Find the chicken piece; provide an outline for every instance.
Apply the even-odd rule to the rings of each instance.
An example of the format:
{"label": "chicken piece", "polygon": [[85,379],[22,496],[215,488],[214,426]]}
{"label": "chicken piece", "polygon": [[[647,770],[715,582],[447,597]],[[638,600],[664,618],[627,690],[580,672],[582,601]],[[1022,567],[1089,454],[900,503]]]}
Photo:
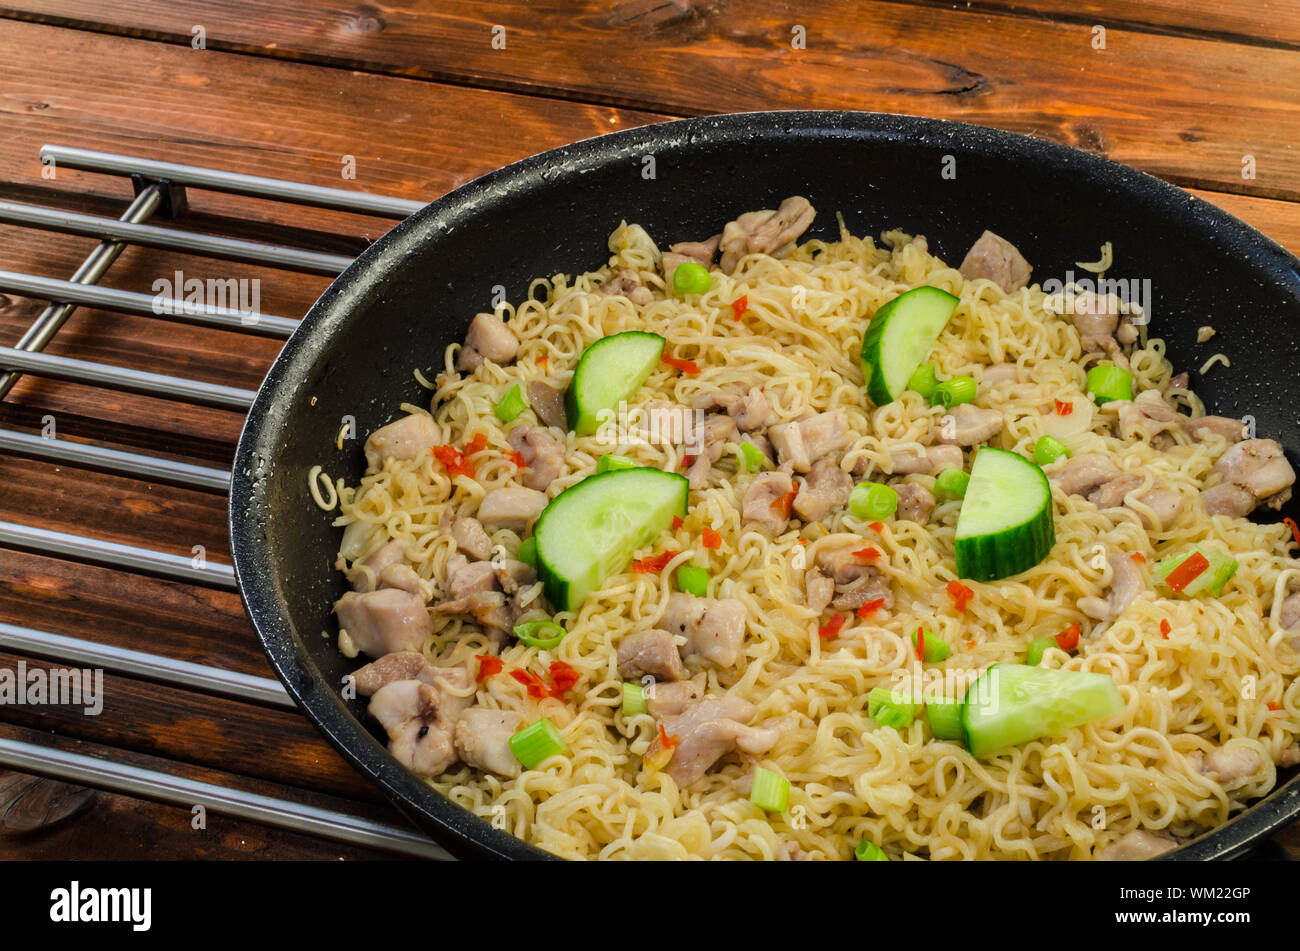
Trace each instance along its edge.
{"label": "chicken piece", "polygon": [[1266,760],[1257,749],[1249,745],[1230,743],[1205,753],[1194,751],[1187,755],[1188,762],[1196,771],[1222,785],[1231,785],[1260,774],[1266,765]]}
{"label": "chicken piece", "polygon": [[454,743],[455,724],[444,715],[440,707],[440,693],[435,687],[417,680],[401,680],[384,685],[371,698],[367,711],[384,727],[389,739],[389,750],[396,759],[418,776],[435,777],[445,772],[457,759]]}
{"label": "chicken piece", "polygon": [[927,523],[936,505],[936,499],[932,492],[920,483],[897,483],[894,488],[898,496],[898,502],[896,519],[915,522],[923,525]]}
{"label": "chicken piece", "polygon": [[398,588],[383,588],[370,592],[347,592],[333,605],[339,624],[357,650],[375,658],[397,651],[420,650],[433,631],[432,622],[423,597]]}
{"label": "chicken piece", "polygon": [[1229,444],[1238,442],[1245,437],[1245,427],[1241,420],[1213,415],[1209,415],[1187,421],[1185,427],[1188,434],[1194,438],[1200,440],[1210,435],[1222,436]]}
{"label": "chicken piece", "polygon": [[430,416],[422,413],[414,413],[376,430],[367,438],[364,449],[368,469],[380,469],[387,459],[404,461],[418,458],[443,442],[443,436],[440,427]]}
{"label": "chicken piece", "polygon": [[1028,372],[1017,363],[1005,362],[984,367],[979,381],[978,390],[981,395],[988,391],[1005,384],[1025,382],[1028,378]]}
{"label": "chicken piece", "polygon": [[1122,474],[1107,455],[1099,453],[1087,453],[1069,458],[1051,472],[1048,481],[1058,486],[1067,494],[1082,496],[1086,498],[1095,490]]}
{"label": "chicken piece", "polygon": [[416,680],[434,687],[439,693],[439,713],[452,722],[474,702],[475,679],[466,667],[436,667],[422,653],[415,651],[403,651],[388,654],[356,670],[353,675],[357,695],[365,697],[372,696],[389,683],[405,680]]}
{"label": "chicken piece", "polygon": [[687,675],[673,635],[663,630],[651,629],[630,634],[621,641],[618,648],[618,673],[626,680],[635,680],[647,674],[661,681],[683,681]]}
{"label": "chicken piece", "polygon": [[1033,269],[1016,247],[1005,239],[986,229],[968,251],[958,269],[967,281],[987,279],[998,285],[1005,293],[1011,293],[1027,286]]}
{"label": "chicken piece", "polygon": [[613,274],[598,290],[600,294],[608,296],[624,296],[634,304],[638,306],[645,306],[653,301],[653,294],[650,289],[645,286],[637,272],[631,269],[621,269]]}
{"label": "chicken piece", "polygon": [[1155,522],[1145,513],[1135,508],[1143,525],[1148,531],[1162,531],[1174,522],[1183,509],[1184,503],[1183,495],[1174,489],[1158,484],[1136,497],[1136,501],[1152,509],[1155,514]]}
{"label": "chicken piece", "polygon": [[813,465],[804,480],[793,503],[793,511],[803,522],[814,522],[846,504],[853,486],[851,477],[841,470],[838,463],[826,456]]}
{"label": "chicken piece", "polygon": [[721,236],[719,246],[722,254],[720,268],[725,274],[732,274],[743,257],[752,254],[765,254],[780,258],[790,251],[815,218],[815,210],[807,200],[799,196],[793,196],[783,201],[777,210],[765,210],[746,213],[726,225]]}
{"label": "chicken piece", "polygon": [[1006,421],[999,410],[976,407],[972,404],[966,403],[957,406],[941,419],[935,427],[936,441],[942,444],[967,447],[985,442],[1002,431]]}
{"label": "chicken piece", "polygon": [[529,488],[504,487],[488,492],[480,503],[476,518],[485,529],[492,530],[504,528],[521,535],[529,528],[548,504],[544,492]]}
{"label": "chicken piece", "polygon": [[685,680],[673,682],[657,682],[646,688],[645,693],[648,711],[653,717],[660,718],[678,715],[704,696],[706,679],[702,672],[691,680]]}
{"label": "chicken piece", "polygon": [[894,607],[894,599],[889,579],[875,568],[868,567],[866,575],[846,586],[833,600],[832,606],[836,611],[853,612],[870,603],[880,601],[880,607],[888,610]]}
{"label": "chicken piece", "polygon": [[478,313],[471,322],[464,344],[458,356],[456,367],[459,371],[472,372],[478,369],[485,360],[504,366],[514,361],[520,344],[514,333],[496,313]]}
{"label": "chicken piece", "polygon": [[723,455],[725,444],[736,439],[738,434],[736,424],[730,416],[719,414],[709,414],[700,428],[701,441],[698,453],[687,474],[691,489],[696,490],[707,488],[713,464]]}
{"label": "chicken piece", "polygon": [[[407,564],[406,543],[393,539],[367,556],[357,561],[347,576],[355,591],[372,591],[380,586],[380,576],[384,570],[394,565]],[[370,571],[360,570],[363,566]]]}
{"label": "chicken piece", "polygon": [[528,382],[526,389],[529,403],[534,413],[543,424],[563,430],[567,429],[567,417],[564,405],[564,396],[563,392],[538,379]]}
{"label": "chicken piece", "polygon": [[891,449],[889,474],[900,476],[912,474],[936,474],[951,468],[964,469],[964,456],[962,448],[956,445],[937,445],[919,449],[912,447],[903,447]]}
{"label": "chicken piece", "polygon": [[677,715],[665,717],[661,722],[664,732],[679,739],[665,770],[680,788],[686,788],[699,779],[725,754],[736,751],[755,756],[768,752],[781,738],[777,727],[757,728],[748,725],[757,712],[754,706],[740,697],[704,698]]}
{"label": "chicken piece", "polygon": [[1078,599],[1077,606],[1086,615],[1098,621],[1110,621],[1121,615],[1138,595],[1147,587],[1141,571],[1131,557],[1121,552],[1113,551],[1107,554],[1107,561],[1113,571],[1106,598],[1086,597]]}
{"label": "chicken piece", "polygon": [[399,589],[419,597],[423,601],[427,603],[432,597],[432,587],[421,579],[417,572],[408,563],[390,565],[384,568],[377,577],[377,587],[381,589],[388,588]]}
{"label": "chicken piece", "polygon": [[[1088,453],[1065,460],[1050,473],[1049,480],[1068,494],[1079,495],[1103,509],[1127,506],[1127,496],[1146,481],[1140,474],[1120,471],[1109,457],[1099,453]],[[1173,522],[1182,510],[1184,503],[1182,494],[1157,482],[1135,499],[1155,512],[1155,522],[1143,511],[1134,508],[1147,530],[1162,530]]]}
{"label": "chicken piece", "polygon": [[1133,830],[1125,834],[1101,850],[1096,857],[1099,861],[1138,861],[1153,858],[1175,848],[1179,844],[1174,840],[1165,836],[1151,833],[1144,830]]}
{"label": "chicken piece", "polygon": [[1278,510],[1291,496],[1291,487],[1295,481],[1295,473],[1278,442],[1271,439],[1248,439],[1231,446],[1216,463],[1214,470],[1223,477],[1223,482],[1202,492],[1202,498],[1207,512],[1212,515],[1246,516],[1261,503]]}
{"label": "chicken piece", "polygon": [[780,471],[761,473],[755,477],[746,491],[742,501],[742,517],[745,522],[773,535],[781,534],[787,528],[796,492],[795,484],[789,473]]}
{"label": "chicken piece", "polygon": [[1300,591],[1288,591],[1280,606],[1276,623],[1279,628],[1292,634],[1289,639],[1294,647],[1300,642]]}
{"label": "chicken piece", "polygon": [[507,437],[507,441],[511,447],[522,455],[525,466],[518,477],[527,488],[543,491],[564,472],[565,464],[565,445],[544,428],[521,425],[511,430]]}
{"label": "chicken piece", "polygon": [[1141,485],[1144,480],[1141,475],[1134,473],[1119,473],[1113,478],[1095,489],[1086,496],[1089,500],[1102,509],[1114,508],[1123,506],[1128,494]]}
{"label": "chicken piece", "polygon": [[673,283],[676,270],[682,263],[692,262],[697,263],[706,268],[710,268],[716,255],[722,236],[720,234],[701,242],[681,242],[670,245],[669,250],[661,254],[660,266],[666,282],[671,287]]}
{"label": "chicken piece", "polygon": [[853,553],[867,547],[861,537],[850,535],[840,535],[827,537],[816,544],[815,564],[824,573],[833,579],[836,584],[841,586],[851,584],[874,573],[873,569]]}
{"label": "chicken piece", "polygon": [[1126,440],[1139,440],[1151,443],[1160,435],[1176,433],[1182,426],[1183,418],[1164,398],[1158,390],[1151,389],[1138,394],[1133,401],[1121,401],[1117,407],[1120,437]]}
{"label": "chicken piece", "polygon": [[656,399],[647,402],[640,410],[640,429],[646,433],[649,443],[657,445],[679,445],[698,448],[703,440],[698,430],[702,420],[697,420],[697,412],[687,406]]}
{"label": "chicken piece", "polygon": [[777,418],[766,395],[760,387],[752,387],[744,396],[724,391],[715,391],[699,395],[692,402],[693,408],[711,412],[722,411],[732,417],[741,431],[746,432],[764,428],[776,422]]}
{"label": "chicken piece", "polygon": [[807,607],[816,615],[821,615],[831,603],[835,593],[835,581],[815,567],[808,570],[805,574],[805,598]]}
{"label": "chicken piece", "polygon": [[448,599],[434,605],[433,610],[445,614],[458,614],[472,616],[494,639],[499,640],[512,630],[523,609],[520,603],[521,588],[536,581],[534,570],[524,563],[509,559],[498,564],[491,562],[469,562],[462,556],[456,553],[447,562]]}
{"label": "chicken piece", "polygon": [[525,718],[518,712],[475,706],[464,712],[455,723],[454,745],[461,759],[470,766],[508,778],[515,778],[520,775],[521,765],[510,746],[509,739],[525,725]]}
{"label": "chicken piece", "polygon": [[734,599],[715,599],[678,592],[671,594],[660,622],[663,629],[672,635],[683,635],[687,641],[682,650],[686,657],[695,654],[716,667],[725,668],[733,666],[740,658],[744,639],[747,614],[743,603]]}
{"label": "chicken piece", "polygon": [[806,474],[811,467],[812,463],[832,453],[844,449],[852,440],[853,434],[843,411],[835,410],[814,415],[806,419],[777,425],[769,428],[768,435],[782,465],[787,465],[795,471]]}
{"label": "chicken piece", "polygon": [[493,545],[490,538],[479,520],[473,517],[461,516],[453,519],[450,532],[457,545],[458,549],[479,560],[485,560],[491,557]]}

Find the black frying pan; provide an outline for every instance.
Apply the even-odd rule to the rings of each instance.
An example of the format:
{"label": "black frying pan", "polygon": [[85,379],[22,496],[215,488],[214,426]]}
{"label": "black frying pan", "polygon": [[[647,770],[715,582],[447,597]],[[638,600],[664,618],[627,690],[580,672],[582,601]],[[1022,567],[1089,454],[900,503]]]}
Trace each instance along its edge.
{"label": "black frying pan", "polygon": [[[316,463],[354,483],[364,472],[358,440],[339,453],[333,446],[344,415],[354,416],[361,436],[397,416],[399,403],[427,400],[411,370],[439,367],[446,344],[461,340],[474,313],[490,309],[495,284],[520,300],[533,276],[593,269],[606,263],[606,238],[621,219],[642,224],[660,244],[712,235],[737,215],[802,193],[820,212],[811,235],[834,237],[838,209],[855,235],[896,228],[927,235],[931,251],[954,263],[986,227],[1016,243],[1034,265],[1034,279],[1062,278],[1077,260],[1095,260],[1103,241],[1113,241],[1117,264],[1111,275],[1152,281],[1152,333],[1167,339],[1174,367],[1193,371],[1218,350],[1233,362],[1191,382],[1216,413],[1255,416],[1259,433],[1300,448],[1300,415],[1295,386],[1300,359],[1300,261],[1241,221],[1151,176],[1057,144],[967,125],[901,116],[812,111],[745,114],[687,120],[614,133],[541,154],[475,180],[425,207],[374,244],[329,287],[288,342],[263,383],[238,445],[231,496],[231,533],[236,573],[250,618],[287,689],[336,748],[433,836],[459,855],[541,859],[546,854],[498,830],[440,796],[392,760],[360,704],[339,699],[340,679],[355,666],[336,651],[331,604],[345,588],[332,566],[340,535],[308,497],[306,473]],[[1232,821],[1172,854],[1180,859],[1241,856],[1300,813],[1300,788],[1290,775],[1279,789]],[[1211,342],[1195,344],[1195,330],[1208,322],[1219,330]],[[654,156],[655,178],[645,178],[646,156]]]}

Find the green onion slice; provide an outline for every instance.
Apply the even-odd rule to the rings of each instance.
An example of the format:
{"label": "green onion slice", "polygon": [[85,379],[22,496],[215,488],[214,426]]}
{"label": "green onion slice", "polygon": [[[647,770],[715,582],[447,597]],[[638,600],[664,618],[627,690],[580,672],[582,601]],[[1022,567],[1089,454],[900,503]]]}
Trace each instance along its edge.
{"label": "green onion slice", "polygon": [[749,799],[752,803],[769,812],[784,813],[788,807],[790,785],[787,779],[763,767],[756,766]]}
{"label": "green onion slice", "polygon": [[1113,365],[1106,364],[1092,367],[1086,374],[1086,390],[1100,404],[1112,400],[1133,400],[1133,375],[1129,370]]}
{"label": "green onion slice", "polygon": [[515,756],[526,769],[532,769],[549,757],[565,751],[566,746],[550,719],[542,718],[511,736],[508,743]]}
{"label": "green onion slice", "polygon": [[514,627],[513,632],[518,640],[528,646],[549,650],[558,646],[567,634],[566,630],[556,622],[548,620],[536,620],[523,623]]}
{"label": "green onion slice", "polygon": [[641,684],[633,682],[624,682],[622,686],[622,712],[625,717],[645,713],[648,709],[647,700],[644,689]]}
{"label": "green onion slice", "polygon": [[1039,466],[1046,466],[1063,457],[1069,457],[1069,450],[1061,441],[1050,435],[1044,433],[1036,442],[1033,452],[1033,459]]}
{"label": "green onion slice", "polygon": [[[923,661],[927,663],[936,663],[945,660],[951,653],[950,645],[926,628],[924,635]],[[910,637],[914,648],[917,644],[918,637],[915,630]]]}
{"label": "green onion slice", "polygon": [[639,464],[633,460],[625,456],[614,454],[601,455],[597,461],[596,469],[597,473],[602,473],[606,472],[632,468],[638,468]]}
{"label": "green onion slice", "polygon": [[746,471],[752,472],[759,471],[767,461],[767,457],[757,446],[747,441],[741,444],[740,449],[744,459],[744,464]]}
{"label": "green onion slice", "polygon": [[868,713],[881,726],[901,729],[911,725],[915,717],[916,705],[909,696],[905,697],[894,693],[886,688],[878,687],[872,689],[868,695]]}
{"label": "green onion slice", "polygon": [[[1151,569],[1161,583],[1183,597],[1193,597],[1206,591],[1213,597],[1219,597],[1227,583],[1233,576],[1239,567],[1237,560],[1213,547],[1199,545],[1184,553],[1163,559]],[[1199,553],[1208,563],[1208,567],[1180,585],[1179,580],[1171,580],[1171,576],[1191,555]]]}
{"label": "green onion slice", "polygon": [[1025,664],[1029,666],[1038,666],[1041,662],[1046,650],[1059,646],[1055,638],[1046,636],[1034,638],[1030,643],[1026,653]]}
{"label": "green onion slice", "polygon": [[969,376],[957,376],[938,384],[931,399],[932,405],[942,404],[945,409],[957,405],[971,402],[975,399],[977,388],[976,380]]}
{"label": "green onion slice", "polygon": [[908,381],[906,388],[917,393],[928,401],[933,399],[938,383],[936,371],[933,365],[927,364],[922,364],[912,374]]}
{"label": "green onion slice", "polygon": [[935,482],[935,493],[940,496],[955,498],[964,498],[970,479],[969,475],[961,469],[951,468],[940,473]]}
{"label": "green onion slice", "polygon": [[496,416],[504,422],[512,421],[520,415],[528,406],[520,386],[516,382],[506,393],[493,409]]}
{"label": "green onion slice", "polygon": [[888,855],[876,844],[864,839],[858,843],[854,851],[854,856],[857,861],[890,861]]}
{"label": "green onion slice", "polygon": [[855,486],[850,493],[849,506],[851,514],[860,519],[869,520],[881,520],[894,514],[898,504],[898,494],[892,487],[879,483],[864,482]]}
{"label": "green onion slice", "polygon": [[703,598],[707,592],[709,577],[708,571],[701,567],[690,564],[682,564],[676,570],[676,580],[679,590]]}
{"label": "green onion slice", "polygon": [[677,267],[674,273],[673,280],[674,288],[681,294],[701,294],[709,290],[712,284],[712,278],[708,270],[701,264],[694,262],[684,262]]}

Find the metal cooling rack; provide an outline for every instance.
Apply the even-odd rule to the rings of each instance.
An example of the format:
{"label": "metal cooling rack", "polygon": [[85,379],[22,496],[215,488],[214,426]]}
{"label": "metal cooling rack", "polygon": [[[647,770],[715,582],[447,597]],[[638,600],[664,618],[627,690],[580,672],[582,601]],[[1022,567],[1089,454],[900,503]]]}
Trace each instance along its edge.
{"label": "metal cooling rack", "polygon": [[[262,312],[254,322],[235,308],[189,304],[158,314],[153,295],[96,286],[126,246],[138,245],[327,276],[336,275],[352,261],[349,257],[205,234],[146,223],[153,218],[175,219],[184,212],[189,188],[401,220],[423,206],[421,202],[47,144],[39,153],[44,164],[130,178],[135,198],[118,220],[0,200],[0,222],[101,239],[68,281],[0,270],[0,291],[49,302],[14,347],[0,347],[0,400],[24,374],[245,413],[255,397],[254,391],[47,354],[43,350],[79,305],[134,315],[154,316],[248,334],[287,339],[299,320]],[[411,828],[175,776],[171,774],[18,740],[0,738],[0,764],[22,771],[184,807],[202,805],[214,812],[329,839],[427,858],[449,859],[445,850]],[[0,647],[51,661],[87,666],[254,703],[295,709],[279,681],[0,622]],[[191,558],[84,536],[0,521],[0,546],[222,589],[237,589],[231,565],[206,561],[196,567]],[[0,427],[0,451],[224,495],[231,485],[229,471],[89,444],[46,438]]]}

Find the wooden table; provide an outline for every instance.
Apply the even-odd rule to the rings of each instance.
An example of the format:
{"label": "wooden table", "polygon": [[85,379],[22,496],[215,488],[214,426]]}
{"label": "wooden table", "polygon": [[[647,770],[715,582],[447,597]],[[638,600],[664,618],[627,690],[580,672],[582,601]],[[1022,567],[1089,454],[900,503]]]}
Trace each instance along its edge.
{"label": "wooden table", "polygon": [[[1198,0],[974,0],[957,5],[922,0],[797,2],[636,0],[624,3],[408,2],[387,7],[294,0],[14,0],[0,7],[1,198],[117,216],[130,197],[120,180],[62,169],[46,178],[37,149],[49,142],[428,201],[512,160],[581,138],[674,117],[729,111],[819,107],[912,113],[974,122],[1065,142],[1159,175],[1238,215],[1296,252],[1300,247],[1300,4]],[[401,821],[298,714],[110,674],[104,712],[95,718],[49,708],[0,707],[0,735],[115,757],[186,776]],[[0,620],[265,676],[269,671],[236,595],[30,553],[0,550]],[[215,560],[229,560],[223,497],[11,457],[0,457],[0,519],[187,554],[198,544]],[[196,833],[189,810],[102,793],[92,808],[68,824],[28,836],[0,836],[0,857],[368,857],[379,853],[217,817]],[[36,433],[51,415],[60,437],[227,466],[241,421],[238,414],[27,377],[0,407],[0,426]],[[48,352],[255,389],[279,347],[275,341],[82,308],[49,346]],[[186,224],[199,229],[353,254],[389,226],[381,220],[196,192]],[[5,226],[0,229],[0,268],[67,278],[95,242]],[[222,276],[260,278],[263,311],[300,316],[328,281],[259,267],[223,264]],[[112,267],[104,285],[147,292],[155,278],[206,264],[180,254],[132,248]],[[0,296],[0,344],[13,345],[44,303]]]}

